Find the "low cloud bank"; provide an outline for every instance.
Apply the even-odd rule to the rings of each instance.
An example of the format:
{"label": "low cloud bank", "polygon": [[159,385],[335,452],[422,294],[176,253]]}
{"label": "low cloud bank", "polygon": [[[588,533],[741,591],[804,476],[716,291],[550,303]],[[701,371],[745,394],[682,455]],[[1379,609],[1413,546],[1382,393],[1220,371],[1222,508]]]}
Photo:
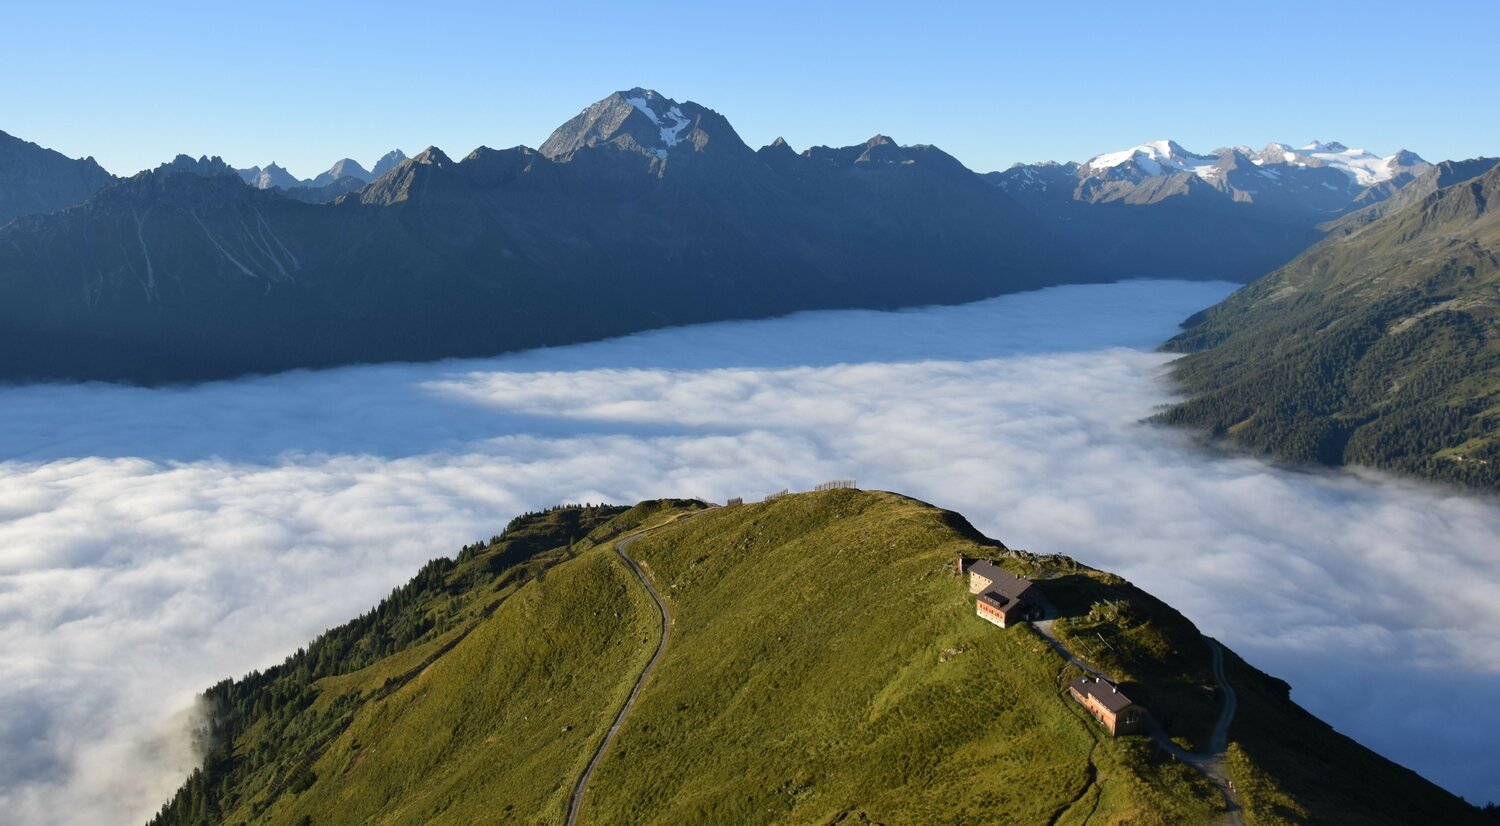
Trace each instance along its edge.
{"label": "low cloud bank", "polygon": [[1186,315],[1223,297],[1228,284],[1136,283],[1059,288],[956,307],[892,313],[842,312],[661,331],[610,342],[473,361],[353,368],[175,389],[64,385],[0,389],[0,695],[0,805],[26,823],[90,823],[141,820],[164,801],[190,767],[182,720],[196,692],[220,678],[276,662],[319,631],[361,613],[430,558],[494,533],[516,512],[566,501],[630,501],[663,495],[746,496],[847,476],[964,512],[983,531],[1019,548],[1065,553],[1124,575],[1171,603],[1258,666],[1291,682],[1297,700],[1345,732],[1473,800],[1500,799],[1490,743],[1500,732],[1500,711],[1484,701],[1500,688],[1500,505],[1366,473],[1298,473],[1196,451],[1184,434],[1139,424],[1170,392],[1160,377],[1167,357],[1150,351]]}

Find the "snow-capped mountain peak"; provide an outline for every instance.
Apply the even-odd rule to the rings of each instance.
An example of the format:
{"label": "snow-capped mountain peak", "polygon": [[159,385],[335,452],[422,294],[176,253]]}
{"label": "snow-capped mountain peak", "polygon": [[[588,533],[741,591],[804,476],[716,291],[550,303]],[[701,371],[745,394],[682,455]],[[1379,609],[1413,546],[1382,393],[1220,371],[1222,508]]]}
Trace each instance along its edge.
{"label": "snow-capped mountain peak", "polygon": [[1093,158],[1084,165],[1084,175],[1109,174],[1110,170],[1126,168],[1137,174],[1151,177],[1189,171],[1207,179],[1216,175],[1214,167],[1220,159],[1210,155],[1199,155],[1187,150],[1173,140],[1158,140],[1145,143],[1122,151],[1102,154]]}
{"label": "snow-capped mountain peak", "polygon": [[1352,149],[1337,141],[1329,142],[1313,141],[1297,149],[1283,143],[1272,143],[1251,158],[1259,166],[1282,164],[1301,167],[1328,167],[1343,172],[1357,185],[1367,187],[1387,182],[1399,175],[1427,165],[1425,161],[1413,153],[1403,150],[1395,154],[1383,157],[1363,149]]}
{"label": "snow-capped mountain peak", "polygon": [[585,108],[576,116],[557,128],[540,147],[541,154],[556,161],[567,162],[577,153],[603,144],[650,157],[649,171],[657,175],[665,174],[665,161],[670,154],[715,159],[754,154],[721,115],[690,100],[679,102],[650,89],[637,87],[615,92]]}

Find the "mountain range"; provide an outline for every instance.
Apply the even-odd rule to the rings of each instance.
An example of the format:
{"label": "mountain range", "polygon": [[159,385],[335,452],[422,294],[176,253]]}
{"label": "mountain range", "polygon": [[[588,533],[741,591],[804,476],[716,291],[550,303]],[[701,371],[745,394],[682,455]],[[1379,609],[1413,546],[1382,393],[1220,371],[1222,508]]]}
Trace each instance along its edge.
{"label": "mountain range", "polygon": [[298,181],[277,165],[236,171],[215,158],[183,158],[103,187],[74,207],[14,220],[0,232],[0,379],[73,378],[150,382],[206,379],[300,367],[480,355],[627,333],[665,325],[773,315],[797,310],[958,302],[1043,286],[1145,277],[1252,279],[1289,260],[1323,236],[1329,221],[1382,202],[1430,166],[1409,152],[1381,158],[1333,144],[1195,155],[1166,140],[1082,163],[1037,165],[979,176],[933,145],[902,145],[880,134],[857,146],[794,149],[781,139],[757,150],[746,145],[722,114],[636,87],[601,99],[555,130],[539,148],[478,149],[457,161],[433,147],[410,159],[392,152],[368,172],[347,158],[312,180]]}
{"label": "mountain range", "polygon": [[1219,149],[1208,155],[1195,154],[1171,140],[1159,140],[1121,151],[1099,155],[1082,164],[1072,163],[1017,164],[1004,172],[992,173],[995,183],[1013,194],[1053,190],[1090,203],[1151,203],[1196,192],[1214,192],[1233,202],[1257,204],[1292,215],[1341,213],[1360,203],[1377,202],[1433,166],[1406,149],[1384,158],[1360,149],[1349,149],[1340,143],[1313,142],[1299,148],[1274,142],[1257,152],[1243,146]]}
{"label": "mountain range", "polygon": [[757,152],[747,147],[723,117],[706,108],[653,97],[668,125],[661,128],[635,103],[650,93],[638,90],[612,95],[581,113],[536,149],[479,149],[457,162],[431,147],[366,187],[327,204],[301,204],[278,191],[253,189],[220,160],[184,158],[106,187],[86,202],[59,214],[23,219],[0,230],[1,377],[55,376],[164,381],[366,361],[470,356],[614,335],[671,324],[772,315],[803,309],[950,302],[1093,277],[1048,239],[1048,229],[951,157],[932,147],[899,147],[884,137],[856,147],[795,153],[783,144]]}
{"label": "mountain range", "polygon": [[[212,686],[204,694],[203,762],[151,825],[210,823],[325,824],[562,823],[610,823],[1212,823],[1488,823],[1465,802],[1333,730],[1289,699],[1290,687],[1202,635],[1185,616],[1125,580],[1062,556],[1011,549],[979,533],[963,517],[896,494],[842,489],[711,508],[695,500],[655,500],[627,507],[571,506],[517,517],[502,534],[430,563],[378,607],[314,640],[278,665]],[[1034,580],[1056,619],[997,627],[983,620],[957,565],[980,558]],[[1069,694],[1085,666],[1106,671],[1114,682],[1092,684],[1143,706],[1154,722],[1147,733],[1114,737]]]}

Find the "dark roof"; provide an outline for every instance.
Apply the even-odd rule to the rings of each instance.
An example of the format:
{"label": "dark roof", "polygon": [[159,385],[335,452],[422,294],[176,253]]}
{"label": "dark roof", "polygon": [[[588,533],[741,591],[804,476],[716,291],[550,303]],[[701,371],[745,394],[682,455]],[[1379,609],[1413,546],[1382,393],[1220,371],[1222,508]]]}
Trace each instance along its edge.
{"label": "dark roof", "polygon": [[1012,600],[998,593],[991,591],[987,591],[979,594],[977,598],[981,601],[991,605],[996,608],[1005,609],[1007,605],[1012,604]]}
{"label": "dark roof", "polygon": [[986,589],[986,593],[1002,596],[1008,601],[1021,599],[1032,586],[1033,582],[1011,573],[988,561],[979,560],[972,563],[968,569],[971,573],[976,573],[992,582]]}
{"label": "dark roof", "polygon": [[1097,678],[1085,677],[1074,679],[1069,686],[1080,693],[1094,698],[1109,711],[1116,713],[1135,703],[1113,685]]}

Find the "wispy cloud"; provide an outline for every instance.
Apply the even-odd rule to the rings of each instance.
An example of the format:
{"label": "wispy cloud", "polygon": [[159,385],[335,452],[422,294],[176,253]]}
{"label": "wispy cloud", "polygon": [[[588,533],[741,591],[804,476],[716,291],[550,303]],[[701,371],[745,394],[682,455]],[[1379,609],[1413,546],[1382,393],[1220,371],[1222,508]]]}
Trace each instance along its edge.
{"label": "wispy cloud", "polygon": [[[275,662],[319,631],[358,614],[430,558],[492,533],[518,511],[564,501],[629,501],[662,495],[749,496],[848,475],[964,512],[984,531],[1014,546],[1065,553],[1124,575],[1172,603],[1262,668],[1292,681],[1295,697],[1341,729],[1471,798],[1500,798],[1489,743],[1500,730],[1500,712],[1478,701],[1500,678],[1500,558],[1490,553],[1500,529],[1500,507],[1487,501],[1369,475],[1284,472],[1252,460],[1204,455],[1182,434],[1138,423],[1169,395],[1160,375],[1166,357],[1148,351],[1182,317],[1224,295],[1226,284],[1139,283],[1062,288],[959,307],[896,313],[851,312],[663,331],[616,341],[480,361],[367,367],[166,390],[61,385],[0,390],[0,683],[0,803],[30,822],[114,822],[142,817],[164,800],[189,766],[179,724],[195,693],[218,678]],[[1340,687],[1351,675],[1371,680],[1356,703]]]}

